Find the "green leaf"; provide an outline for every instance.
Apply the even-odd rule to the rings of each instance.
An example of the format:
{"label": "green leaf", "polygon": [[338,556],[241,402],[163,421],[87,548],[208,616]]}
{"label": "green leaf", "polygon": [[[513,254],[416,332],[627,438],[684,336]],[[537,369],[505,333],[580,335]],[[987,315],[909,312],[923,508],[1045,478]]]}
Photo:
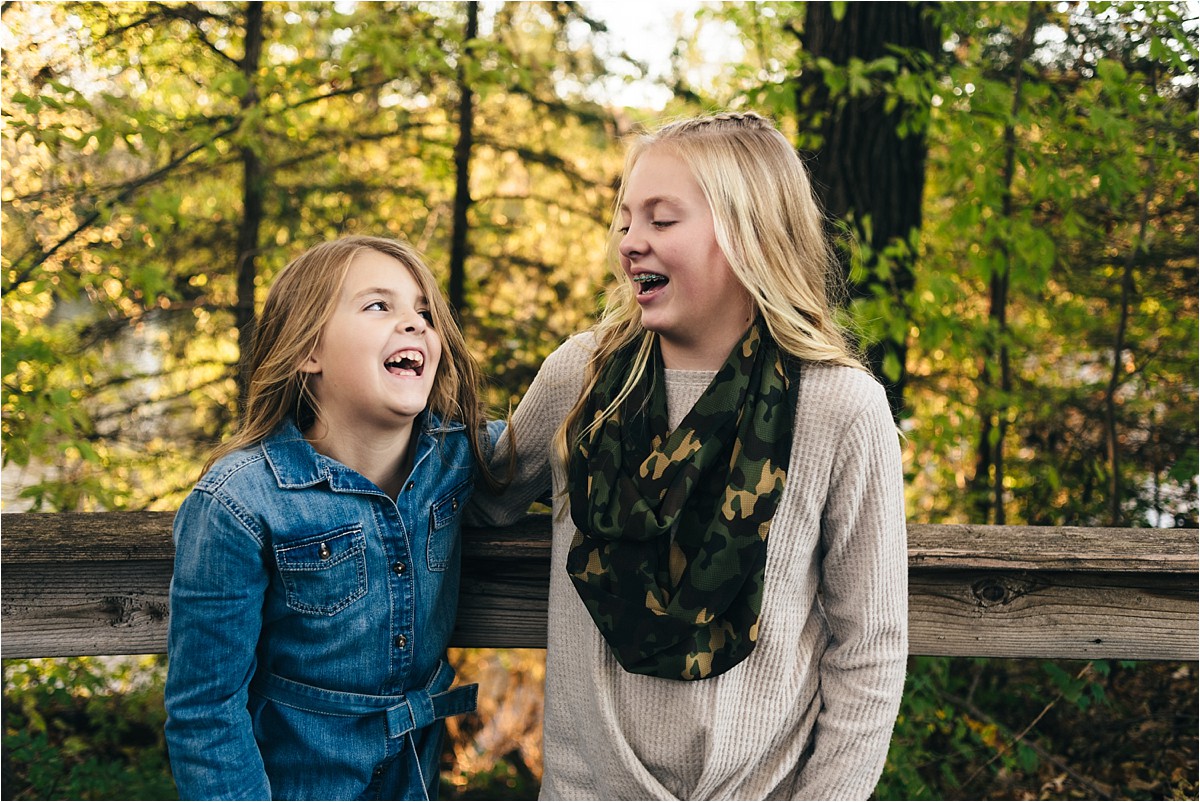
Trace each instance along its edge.
{"label": "green leaf", "polygon": [[1171,480],[1181,483],[1193,480],[1200,472],[1200,452],[1193,449],[1186,452],[1173,464],[1168,472],[1168,476]]}
{"label": "green leaf", "polygon": [[1022,771],[1028,774],[1034,773],[1037,769],[1039,761],[1037,753],[1026,744],[1022,743],[1017,746],[1017,761]]}
{"label": "green leaf", "polygon": [[882,370],[886,378],[892,382],[896,382],[900,379],[902,372],[902,367],[898,357],[895,353],[889,351],[885,354],[882,366]]}

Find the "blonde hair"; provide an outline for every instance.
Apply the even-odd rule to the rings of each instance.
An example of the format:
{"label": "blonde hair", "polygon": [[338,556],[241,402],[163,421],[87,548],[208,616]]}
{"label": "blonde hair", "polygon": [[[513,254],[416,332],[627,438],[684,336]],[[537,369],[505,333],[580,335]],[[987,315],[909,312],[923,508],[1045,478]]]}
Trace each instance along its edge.
{"label": "blonde hair", "polygon": [[[794,148],[768,119],[755,113],[725,113],[676,121],[635,138],[628,149],[614,211],[623,207],[629,176],[639,160],[652,150],[669,153],[686,163],[709,203],[718,245],[780,349],[798,359],[865,369],[835,316],[836,300],[842,293],[840,275],[824,226],[825,219],[813,192],[808,172]],[[635,293],[617,258],[621,219],[615,212],[609,235],[609,256],[617,284],[608,294],[605,310],[595,327],[596,348],[589,361],[583,391],[555,436],[555,451],[566,462],[571,433],[579,429],[583,410],[603,367],[618,350],[639,342],[639,348],[630,376],[603,418],[626,398],[644,373],[654,342],[654,334],[642,328]]]}
{"label": "blonde hair", "polygon": [[248,369],[250,376],[248,396],[237,432],[213,451],[204,468],[206,472],[221,456],[263,441],[290,415],[302,431],[314,425],[320,412],[315,398],[306,385],[308,374],[300,370],[301,363],[314,351],[333,312],[351,261],[363,250],[369,249],[394,258],[409,270],[428,302],[434,328],[441,337],[443,353],[426,407],[444,421],[458,421],[466,426],[473,453],[489,486],[496,487],[500,484],[489,469],[481,437],[485,438],[486,415],[481,394],[482,374],[469,349],[435,277],[416,249],[403,241],[369,236],[350,236],[316,245],[288,264],[274,280],[256,328]]}

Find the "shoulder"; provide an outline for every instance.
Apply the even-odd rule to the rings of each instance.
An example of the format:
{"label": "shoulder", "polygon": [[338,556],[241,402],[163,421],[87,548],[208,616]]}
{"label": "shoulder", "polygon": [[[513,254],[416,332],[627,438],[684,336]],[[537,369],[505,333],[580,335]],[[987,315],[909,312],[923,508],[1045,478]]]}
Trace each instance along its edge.
{"label": "shoulder", "polygon": [[538,382],[551,387],[568,386],[578,389],[581,385],[588,362],[597,347],[594,332],[589,330],[571,336],[545,359],[538,373]]}
{"label": "shoulder", "polygon": [[583,369],[596,349],[596,340],[594,331],[589,330],[572,335],[545,359],[543,366],[559,370],[569,371],[573,369]]}
{"label": "shoulder", "polygon": [[189,496],[189,500],[195,501],[199,497],[208,497],[239,519],[250,529],[256,529],[258,516],[253,512],[280,492],[279,482],[261,442],[222,456],[198,481]]}
{"label": "shoulder", "polygon": [[835,403],[858,410],[867,405],[886,403],[886,396],[882,384],[868,371],[847,366],[822,363],[803,362],[800,373],[800,394],[813,402]]}
{"label": "shoulder", "polygon": [[232,531],[241,530],[251,535],[257,544],[262,545],[263,525],[255,511],[279,490],[260,443],[223,456],[201,477],[177,511],[174,525],[176,544],[190,533],[210,533],[218,529]]}
{"label": "shoulder", "polygon": [[195,490],[217,494],[225,492],[236,492],[237,488],[245,483],[254,484],[262,478],[270,478],[270,471],[261,442],[222,456],[209,468],[197,483]]}
{"label": "shoulder", "polygon": [[891,414],[885,391],[881,383],[868,371],[847,366],[806,362],[801,365],[800,384],[797,401],[797,430],[802,425],[826,429],[834,436],[843,433],[858,420],[865,417],[891,420]]}
{"label": "shoulder", "polygon": [[[459,469],[469,468],[476,463],[472,449],[472,440],[477,439],[481,453],[489,454],[493,447],[493,431],[502,431],[506,422],[502,420],[485,423],[474,435],[468,431],[465,425],[456,422],[431,426],[424,431],[424,436],[432,439],[440,468],[447,473],[440,478],[440,484],[452,481],[456,482],[460,480]],[[498,425],[493,429],[493,423]]]}

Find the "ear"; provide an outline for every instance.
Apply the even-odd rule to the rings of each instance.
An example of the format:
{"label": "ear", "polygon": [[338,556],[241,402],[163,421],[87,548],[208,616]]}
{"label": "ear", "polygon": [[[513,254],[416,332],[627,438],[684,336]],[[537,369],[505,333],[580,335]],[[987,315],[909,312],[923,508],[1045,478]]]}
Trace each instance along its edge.
{"label": "ear", "polygon": [[320,374],[322,371],[320,362],[315,351],[314,351],[300,363],[298,368],[300,372],[310,374]]}

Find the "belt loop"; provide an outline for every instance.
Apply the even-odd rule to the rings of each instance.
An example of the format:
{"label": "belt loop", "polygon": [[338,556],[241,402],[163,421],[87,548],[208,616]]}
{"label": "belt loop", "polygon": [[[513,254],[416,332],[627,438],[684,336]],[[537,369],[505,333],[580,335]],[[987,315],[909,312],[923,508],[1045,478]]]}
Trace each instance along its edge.
{"label": "belt loop", "polygon": [[397,738],[409,732],[415,728],[412,711],[407,701],[388,708],[385,712],[389,738]]}
{"label": "belt loop", "polygon": [[386,709],[388,737],[393,738],[399,737],[410,731],[427,727],[444,717],[445,713],[440,714],[435,709],[434,702],[429,693],[423,689],[410,692],[406,696],[405,701]]}
{"label": "belt loop", "polygon": [[414,730],[434,724],[438,717],[434,709],[433,702],[428,691],[422,689],[410,692],[406,696],[406,700],[411,713]]}

